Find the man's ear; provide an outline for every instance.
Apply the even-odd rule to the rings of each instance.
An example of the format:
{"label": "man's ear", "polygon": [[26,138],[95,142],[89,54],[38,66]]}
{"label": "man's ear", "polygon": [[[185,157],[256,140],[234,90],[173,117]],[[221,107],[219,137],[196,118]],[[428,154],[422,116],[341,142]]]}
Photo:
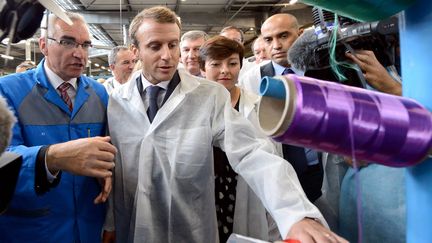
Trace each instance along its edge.
{"label": "man's ear", "polygon": [[41,36],[38,41],[40,50],[44,56],[47,56],[48,54],[47,44],[47,39],[43,36]]}
{"label": "man's ear", "polygon": [[115,68],[115,64],[110,64],[109,67],[112,72]]}
{"label": "man's ear", "polygon": [[136,58],[138,61],[140,57],[139,56],[139,50],[133,43],[130,48],[131,48],[131,50]]}
{"label": "man's ear", "polygon": [[305,29],[301,28],[298,30],[298,36],[302,35],[302,34],[304,30]]}

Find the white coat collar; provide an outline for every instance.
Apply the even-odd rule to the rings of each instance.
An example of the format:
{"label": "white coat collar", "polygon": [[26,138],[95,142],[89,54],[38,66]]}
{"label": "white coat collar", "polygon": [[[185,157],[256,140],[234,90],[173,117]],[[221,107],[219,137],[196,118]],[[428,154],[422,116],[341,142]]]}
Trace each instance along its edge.
{"label": "white coat collar", "polygon": [[147,131],[147,135],[153,132],[175,109],[184,99],[186,95],[196,89],[200,84],[200,78],[190,75],[188,72],[181,68],[178,69],[180,78],[180,82],[168,99],[164,104],[159,110],[152,123],[149,122],[144,105],[137,87],[136,83],[137,79],[131,80],[122,86],[117,92],[118,97],[124,101],[128,103],[141,114],[144,121],[150,127]]}

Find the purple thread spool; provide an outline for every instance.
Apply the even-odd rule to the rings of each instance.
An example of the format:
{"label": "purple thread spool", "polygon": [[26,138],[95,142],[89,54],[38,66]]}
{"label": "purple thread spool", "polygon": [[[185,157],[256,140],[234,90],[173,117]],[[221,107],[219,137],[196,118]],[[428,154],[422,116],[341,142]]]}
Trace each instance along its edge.
{"label": "purple thread spool", "polygon": [[263,79],[262,82],[283,81],[287,99],[283,100],[267,96],[263,96],[260,103],[258,112],[260,125],[264,132],[279,142],[307,147],[352,157],[350,125],[352,130],[354,146],[354,153],[357,160],[363,160],[396,167],[408,166],[420,162],[430,153],[432,144],[432,114],[415,101],[405,98],[315,79],[290,74],[285,76]]}

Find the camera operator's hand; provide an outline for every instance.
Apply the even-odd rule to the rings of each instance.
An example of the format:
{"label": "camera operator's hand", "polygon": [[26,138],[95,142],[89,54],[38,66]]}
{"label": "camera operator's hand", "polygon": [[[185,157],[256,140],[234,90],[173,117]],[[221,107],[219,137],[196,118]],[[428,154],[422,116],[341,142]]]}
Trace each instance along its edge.
{"label": "camera operator's hand", "polygon": [[375,55],[373,51],[365,50],[356,50],[354,54],[352,53],[346,53],[346,56],[358,65],[361,69],[363,73],[368,84],[377,90],[383,92],[395,95],[402,95],[402,88],[400,83],[396,81],[390,76],[385,68],[380,64]]}

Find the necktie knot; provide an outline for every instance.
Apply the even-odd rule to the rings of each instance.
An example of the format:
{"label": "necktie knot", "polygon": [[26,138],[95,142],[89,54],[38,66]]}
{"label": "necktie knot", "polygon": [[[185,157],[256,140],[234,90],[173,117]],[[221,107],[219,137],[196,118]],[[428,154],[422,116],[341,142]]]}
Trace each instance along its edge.
{"label": "necktie knot", "polygon": [[68,89],[72,86],[71,84],[67,82],[63,82],[58,88],[59,91],[62,92],[67,92]]}
{"label": "necktie knot", "polygon": [[149,98],[152,99],[156,99],[157,101],[158,95],[159,93],[162,88],[156,85],[151,85],[153,86],[148,86],[147,89],[148,95],[149,93]]}
{"label": "necktie knot", "polygon": [[291,68],[285,68],[283,72],[282,71],[282,75],[292,74],[296,74],[295,73]]}
{"label": "necktie knot", "polygon": [[152,122],[159,108],[157,103],[158,95],[162,88],[158,86],[154,85],[150,86],[149,85],[146,89],[147,93],[149,96],[149,106],[147,112],[150,122]]}
{"label": "necktie knot", "polygon": [[57,89],[59,90],[60,94],[60,95],[63,100],[67,105],[70,111],[72,111],[73,107],[71,99],[68,93],[67,92],[68,89],[72,87],[72,85],[71,84],[67,82],[63,82]]}

